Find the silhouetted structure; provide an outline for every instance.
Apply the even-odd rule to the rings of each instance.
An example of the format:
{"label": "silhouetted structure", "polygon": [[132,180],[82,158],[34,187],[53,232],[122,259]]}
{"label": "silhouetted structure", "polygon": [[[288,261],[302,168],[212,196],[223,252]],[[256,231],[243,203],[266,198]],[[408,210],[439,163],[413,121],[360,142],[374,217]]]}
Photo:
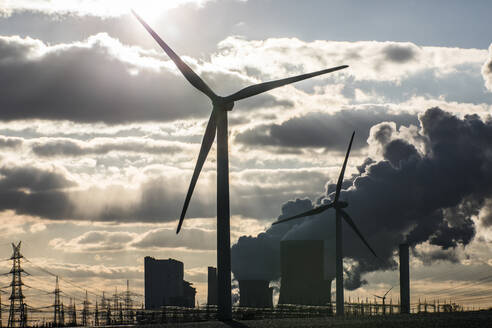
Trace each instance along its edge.
{"label": "silhouetted structure", "polygon": [[400,275],[400,295],[401,313],[406,313],[406,314],[410,313],[410,290],[409,267],[409,244],[399,244],[399,253]]}
{"label": "silhouetted structure", "polygon": [[55,298],[54,301],[54,306],[53,304],[54,309],[53,326],[56,327],[62,326],[65,324],[62,320],[61,315],[62,309],[60,299],[60,292],[58,276],[56,276],[56,281],[54,293]]}
{"label": "silhouetted structure", "polygon": [[13,262],[12,268],[10,272],[12,275],[11,289],[10,304],[8,324],[8,327],[26,327],[27,319],[26,307],[24,301],[24,296],[22,290],[23,283],[21,278],[24,271],[21,267],[21,260],[23,257],[20,252],[21,242],[16,245],[12,243],[13,250],[13,254],[10,258]]}
{"label": "silhouetted structure", "polygon": [[331,281],[324,280],[324,241],[320,240],[289,240],[280,242],[281,285],[280,289],[279,304],[321,305],[325,305],[330,303],[331,289]]}
{"label": "silhouetted structure", "polygon": [[217,133],[217,245],[218,291],[218,319],[223,320],[232,320],[231,282],[230,230],[229,183],[228,146],[228,121],[227,112],[232,110],[236,101],[251,97],[285,85],[349,67],[345,65],[284,79],[262,83],[247,87],[226,97],[219,96],[185,63],[181,59],[134,11],[136,17],[172,60],[187,80],[197,89],[206,95],[212,101],[213,109],[204,134],[200,151],[184,204],[177,230],[179,234],[196,182]]}
{"label": "silhouetted structure", "polygon": [[330,208],[334,208],[336,213],[335,220],[336,218],[336,313],[338,317],[344,315],[344,297],[343,274],[343,252],[342,248],[343,244],[342,227],[342,218],[346,221],[372,253],[375,257],[376,255],[374,251],[360,232],[352,219],[344,209],[348,206],[347,202],[339,200],[341,190],[343,182],[344,174],[354,137],[356,131],[354,131],[351,137],[342,168],[338,180],[334,199],[332,203],[322,205],[308,211],[283,219],[277,221],[272,224],[276,224],[289,221],[294,219],[316,215],[321,213]]}
{"label": "silhouetted structure", "polygon": [[196,290],[192,287],[190,283],[183,280],[184,270],[182,262],[173,259],[163,260],[159,260],[152,257],[145,257],[145,309],[150,310],[154,310],[159,309],[163,306],[175,306],[194,307]]}
{"label": "silhouetted structure", "polygon": [[243,307],[262,308],[266,308],[273,307],[272,292],[272,288],[269,288],[269,281],[263,280],[239,280],[240,300],[240,306]]}
{"label": "silhouetted structure", "polygon": [[217,271],[215,267],[208,267],[208,279],[207,300],[207,304],[210,305],[217,305]]}

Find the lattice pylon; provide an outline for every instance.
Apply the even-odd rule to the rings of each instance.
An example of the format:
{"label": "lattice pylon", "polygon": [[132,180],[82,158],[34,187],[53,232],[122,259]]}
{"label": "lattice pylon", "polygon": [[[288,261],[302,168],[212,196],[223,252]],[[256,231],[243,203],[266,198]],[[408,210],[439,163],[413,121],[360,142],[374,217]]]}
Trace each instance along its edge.
{"label": "lattice pylon", "polygon": [[10,285],[12,289],[10,298],[10,306],[9,313],[8,328],[26,327],[27,315],[25,311],[24,296],[22,290],[23,283],[21,278],[24,271],[21,267],[21,260],[23,257],[20,252],[21,242],[16,245],[12,243],[13,250],[13,254],[11,258],[10,258],[13,262],[12,268],[10,272],[12,275],[12,281]]}
{"label": "lattice pylon", "polygon": [[56,282],[54,294],[55,297],[54,302],[54,309],[53,326],[56,327],[63,326],[63,322],[61,316],[61,308],[60,295],[59,280],[57,275],[56,278]]}

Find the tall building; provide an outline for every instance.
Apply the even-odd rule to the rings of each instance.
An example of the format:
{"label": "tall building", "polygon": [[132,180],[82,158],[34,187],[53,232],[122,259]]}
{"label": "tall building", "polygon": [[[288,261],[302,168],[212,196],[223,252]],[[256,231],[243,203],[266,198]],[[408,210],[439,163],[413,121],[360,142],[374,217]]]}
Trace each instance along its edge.
{"label": "tall building", "polygon": [[324,241],[320,240],[289,240],[280,242],[281,279],[281,283],[279,299],[279,304],[323,305],[330,303],[331,293],[331,281],[324,279]]}
{"label": "tall building", "polygon": [[208,279],[207,300],[207,304],[210,305],[217,305],[217,291],[218,293],[217,286],[217,269],[214,267],[208,267]]}
{"label": "tall building", "polygon": [[269,308],[273,307],[273,303],[272,296],[273,288],[269,288],[269,281],[265,280],[239,280],[240,300],[240,307],[265,308]]}
{"label": "tall building", "polygon": [[194,307],[196,290],[189,282],[183,280],[184,272],[183,263],[174,259],[162,260],[147,256],[144,261],[145,289],[145,309],[150,310],[160,309],[163,306],[175,306]]}

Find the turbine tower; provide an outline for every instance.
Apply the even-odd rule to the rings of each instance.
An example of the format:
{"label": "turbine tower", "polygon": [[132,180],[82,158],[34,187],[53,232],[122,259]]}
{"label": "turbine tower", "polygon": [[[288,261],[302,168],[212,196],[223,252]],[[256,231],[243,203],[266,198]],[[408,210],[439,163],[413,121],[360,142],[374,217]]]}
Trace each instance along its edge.
{"label": "turbine tower", "polygon": [[217,95],[156,33],[139,15],[132,11],[135,16],[172,60],[190,84],[203,93],[212,101],[213,109],[207,125],[196,164],[185,200],[177,229],[178,234],[180,230],[194,189],[201,170],[217,134],[217,244],[218,316],[219,320],[232,320],[231,283],[230,244],[230,222],[228,144],[228,127],[227,112],[232,110],[236,101],[251,97],[285,85],[346,68],[347,65],[340,66],[288,78],[258,84],[247,87],[235,93],[225,97]]}
{"label": "turbine tower", "polygon": [[393,288],[392,286],[383,296],[373,295],[377,298],[382,299],[383,311],[383,315],[385,315],[386,314],[385,301],[387,295]]}
{"label": "turbine tower", "polygon": [[273,225],[304,217],[306,217],[319,214],[330,208],[334,208],[336,212],[336,313],[339,317],[344,314],[344,301],[343,278],[343,274],[342,225],[342,217],[356,233],[373,254],[377,257],[375,253],[363,236],[352,219],[343,209],[349,206],[347,202],[339,200],[345,170],[352,144],[355,133],[354,131],[351,138],[340,174],[337,183],[334,201],[331,203],[319,206],[315,208],[297,215],[276,221]]}

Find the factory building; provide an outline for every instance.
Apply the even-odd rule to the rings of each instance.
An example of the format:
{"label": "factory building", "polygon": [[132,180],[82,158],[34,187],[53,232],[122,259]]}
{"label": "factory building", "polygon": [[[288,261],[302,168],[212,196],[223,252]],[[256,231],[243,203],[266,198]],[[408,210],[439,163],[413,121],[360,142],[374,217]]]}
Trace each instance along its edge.
{"label": "factory building", "polygon": [[208,279],[207,300],[207,304],[210,305],[217,305],[217,291],[218,293],[217,286],[217,269],[214,267],[208,267]]}
{"label": "factory building", "polygon": [[162,260],[147,256],[144,261],[145,295],[145,309],[150,310],[154,310],[159,309],[163,306],[173,306],[194,307],[196,290],[189,282],[183,280],[184,272],[183,263],[174,259]]}
{"label": "factory building", "polygon": [[331,281],[324,279],[324,240],[288,240],[280,242],[281,282],[279,300],[279,304],[321,305],[325,305],[330,302],[331,294]]}
{"label": "factory building", "polygon": [[239,280],[240,306],[242,307],[265,308],[269,308],[273,307],[273,303],[272,296],[273,288],[269,288],[269,281],[263,280]]}

